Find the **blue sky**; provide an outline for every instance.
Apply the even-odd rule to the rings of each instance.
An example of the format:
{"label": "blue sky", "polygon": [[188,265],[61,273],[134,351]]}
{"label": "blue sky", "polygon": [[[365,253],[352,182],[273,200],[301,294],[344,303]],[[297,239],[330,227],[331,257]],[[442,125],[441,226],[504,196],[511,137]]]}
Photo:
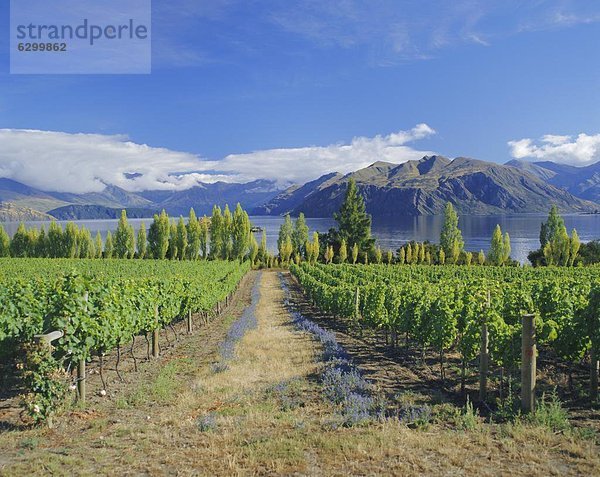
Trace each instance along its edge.
{"label": "blue sky", "polygon": [[[0,15],[0,101],[0,174],[31,182],[35,151],[48,148],[47,161],[74,149],[81,155],[60,165],[77,163],[89,168],[84,177],[75,176],[63,181],[50,175],[35,184],[47,187],[51,176],[55,188],[72,190],[101,176],[103,167],[111,166],[119,172],[140,170],[152,179],[129,185],[113,175],[105,179],[131,189],[148,188],[175,172],[190,171],[195,173],[171,182],[168,187],[186,187],[217,172],[217,179],[246,180],[270,174],[280,180],[301,181],[324,172],[320,166],[345,171],[381,158],[399,162],[427,152],[505,162],[513,157],[556,160],[583,165],[600,159],[600,2],[591,1],[548,0],[458,1],[347,0],[315,1],[187,0],[153,1],[153,72],[149,75],[9,75],[8,1],[2,0]],[[107,161],[86,149],[102,147],[105,141],[110,152]],[[136,146],[130,156],[120,153],[128,140]],[[256,170],[250,165],[259,160],[267,166]],[[151,159],[142,145],[151,145]],[[36,130],[27,136],[20,130]]]}

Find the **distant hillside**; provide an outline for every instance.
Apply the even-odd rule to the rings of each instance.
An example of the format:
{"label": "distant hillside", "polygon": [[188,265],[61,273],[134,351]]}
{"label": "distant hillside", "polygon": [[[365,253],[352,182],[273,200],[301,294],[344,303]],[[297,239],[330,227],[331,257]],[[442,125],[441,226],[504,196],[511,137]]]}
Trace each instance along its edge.
{"label": "distant hillside", "polygon": [[[533,173],[508,166],[461,157],[453,160],[440,156],[427,156],[417,161],[409,161],[400,165],[383,162],[377,162],[368,167],[344,176],[336,176],[310,183],[302,188],[290,189],[277,197],[277,204],[269,203],[264,206],[263,210],[276,210],[279,214],[289,212],[295,215],[302,212],[311,217],[329,217],[338,209],[343,199],[347,182],[350,178],[354,178],[365,201],[369,213],[375,217],[389,217],[411,215],[425,215],[441,213],[446,202],[452,202],[459,212],[465,214],[496,214],[546,212],[551,204],[556,204],[562,212],[588,212],[600,209],[598,205],[575,197],[568,192],[549,184]],[[298,201],[297,191],[302,189],[302,200]]]}
{"label": "distant hillside", "polygon": [[188,215],[190,207],[194,207],[195,211],[198,215],[211,214],[214,204],[224,207],[227,203],[232,209],[239,202],[247,211],[270,200],[280,192],[272,181],[264,180],[257,180],[252,182],[242,184],[219,182],[211,184],[202,184],[186,190],[178,191],[148,191],[138,194],[154,204],[154,208],[163,209],[173,215]]}
{"label": "distant hillside", "polygon": [[0,222],[34,221],[47,220],[53,219],[52,217],[44,213],[25,207],[19,207],[14,204],[5,202],[0,202]]}
{"label": "distant hillside", "polygon": [[151,217],[154,212],[164,209],[172,216],[187,215],[192,206],[199,215],[210,214],[214,205],[235,207],[238,202],[253,215],[281,215],[289,212],[295,215],[302,212],[311,217],[331,217],[341,204],[347,183],[350,177],[355,179],[369,211],[375,217],[386,217],[439,214],[447,201],[454,204],[461,214],[500,214],[546,212],[551,204],[556,204],[562,212],[593,212],[600,209],[600,163],[582,168],[546,162],[511,161],[504,165],[461,157],[451,160],[441,156],[426,156],[420,160],[397,164],[378,161],[365,168],[346,175],[333,172],[302,185],[294,185],[282,191],[272,180],[257,180],[246,183],[200,183],[186,190],[130,192],[109,184],[100,192],[82,194],[42,191],[10,179],[0,178],[0,202],[9,202],[20,208],[37,210],[61,219],[109,219],[118,217],[121,209],[126,209],[130,217]]}
{"label": "distant hillside", "polygon": [[214,204],[224,207],[227,203],[233,208],[239,201],[245,209],[249,210],[270,200],[280,192],[273,181],[259,180],[243,184],[219,182],[212,184],[200,184],[187,190],[173,191],[147,191],[136,193],[128,192],[118,187],[109,185],[101,192],[78,194],[60,192],[42,191],[10,179],[0,178],[0,201],[11,202],[17,206],[30,208],[50,213],[57,218],[68,219],[90,219],[111,218],[117,210],[126,209],[139,218],[163,209],[172,215],[187,215],[192,206],[199,215],[210,214]]}
{"label": "distant hillside", "polygon": [[600,162],[584,167],[577,167],[554,163],[549,161],[535,162],[531,162],[519,160],[513,160],[505,164],[513,167],[530,172],[553,185],[566,189],[572,194],[578,197],[600,203]]}
{"label": "distant hillside", "polygon": [[269,201],[251,210],[251,215],[281,215],[290,210],[292,210],[299,206],[315,191],[324,188],[344,176],[338,173],[330,173],[315,180],[307,183],[302,186],[298,185],[294,185],[278,194]]}
{"label": "distant hillside", "polygon": [[[112,208],[96,205],[68,205],[49,211],[48,214],[58,220],[86,220],[109,219],[119,219],[123,208]],[[152,218],[158,211],[149,209],[137,208],[125,208],[128,218]]]}

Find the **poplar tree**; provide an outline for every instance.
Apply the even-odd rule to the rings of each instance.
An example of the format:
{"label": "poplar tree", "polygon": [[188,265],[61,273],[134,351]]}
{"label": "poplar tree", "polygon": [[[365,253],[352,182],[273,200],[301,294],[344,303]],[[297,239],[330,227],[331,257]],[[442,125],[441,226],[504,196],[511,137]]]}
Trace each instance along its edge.
{"label": "poplar tree", "polygon": [[202,232],[202,228],[193,208],[190,208],[189,215],[187,227],[187,237],[188,241],[187,254],[186,258],[192,260],[196,260],[198,257],[199,251],[201,247],[202,238],[201,237]]}
{"label": "poplar tree", "polygon": [[419,263],[424,263],[425,261],[425,257],[426,253],[425,248],[425,244],[421,244],[419,252]]}
{"label": "poplar tree", "polygon": [[277,244],[280,255],[281,257],[281,251],[285,244],[289,238],[292,243],[292,248],[294,243],[293,239],[294,233],[294,227],[290,215],[286,214],[284,218],[284,222],[280,226]]}
{"label": "poplar tree", "polygon": [[170,225],[169,218],[164,209],[160,215],[155,214],[153,221],[149,229],[148,236],[148,252],[151,257],[155,259],[165,259],[169,248],[170,232]]}
{"label": "poplar tree", "polygon": [[48,254],[50,258],[54,258],[65,257],[66,255],[64,244],[64,234],[62,228],[56,221],[52,221],[49,227],[47,241],[48,239]]}
{"label": "poplar tree", "polygon": [[279,252],[280,254],[280,258],[281,264],[288,263],[292,254],[293,250],[293,245],[291,237],[288,236],[282,244],[282,245]]}
{"label": "poplar tree", "polygon": [[387,264],[390,265],[392,264],[393,260],[393,252],[390,250],[388,250],[387,253]]}
{"label": "poplar tree", "polygon": [[355,264],[357,263],[359,253],[359,249],[358,244],[355,243],[352,247],[352,263]]}
{"label": "poplar tree", "polygon": [[325,255],[324,259],[325,257],[326,264],[330,264],[332,262],[334,255],[334,251],[332,246],[327,246],[326,248]]}
{"label": "poplar tree", "polygon": [[477,257],[477,261],[479,265],[484,265],[486,260],[486,258],[485,254],[483,250],[480,250]]}
{"label": "poplar tree", "polygon": [[399,253],[399,259],[398,257],[399,264],[404,265],[406,257],[405,247],[401,247]]}
{"label": "poplar tree", "polygon": [[182,216],[180,216],[176,229],[176,235],[177,257],[173,257],[181,260],[185,260],[188,247],[188,241],[187,230],[185,222]]}
{"label": "poplar tree", "polygon": [[579,237],[576,230],[574,229],[573,229],[571,234],[570,245],[570,259],[569,266],[573,266],[579,252],[580,247],[581,245]]}
{"label": "poplar tree", "polygon": [[107,234],[104,247],[104,257],[107,259],[111,259],[113,256],[114,248],[112,235],[110,231],[108,231]]}
{"label": "poplar tree", "polygon": [[339,251],[339,259],[342,264],[346,262],[347,258],[347,247],[345,239],[342,239],[342,240]]}
{"label": "poplar tree", "polygon": [[488,260],[491,265],[499,266],[503,264],[504,256],[504,244],[501,230],[500,225],[496,225],[493,233],[492,238],[490,249],[487,256]]}
{"label": "poplar tree", "polygon": [[444,252],[446,259],[451,263],[456,263],[464,247],[464,243],[460,229],[458,227],[458,217],[454,208],[449,201],[446,205],[444,213],[444,221],[440,237],[440,245]]}
{"label": "poplar tree", "polygon": [[76,224],[72,222],[67,222],[65,229],[64,236],[65,258],[75,258],[78,254],[78,246],[79,230]]}
{"label": "poplar tree", "polygon": [[405,259],[407,264],[411,264],[412,262],[412,248],[410,243],[408,243],[406,247]]}
{"label": "poplar tree", "polygon": [[10,256],[10,238],[1,223],[0,225],[0,257],[6,257]]}
{"label": "poplar tree", "polygon": [[170,260],[174,260],[178,258],[178,254],[179,250],[178,251],[177,232],[177,224],[175,221],[171,221],[169,225],[169,245],[167,253],[167,258]]}
{"label": "poplar tree", "polygon": [[267,263],[268,254],[267,243],[266,231],[263,229],[261,236],[261,240],[260,245],[258,251],[258,260],[266,265]]}
{"label": "poplar tree", "polygon": [[249,255],[250,261],[252,266],[255,266],[259,251],[259,247],[254,234],[252,233],[251,232],[250,239],[250,250]]}
{"label": "poplar tree", "polygon": [[103,256],[103,244],[101,235],[100,231],[98,231],[95,238],[94,248],[95,250],[95,258],[101,259]]}
{"label": "poplar tree", "polygon": [[124,259],[133,258],[135,251],[135,233],[133,227],[128,223],[126,211],[122,209],[121,215],[114,238],[114,255],[118,258]]}
{"label": "poplar tree", "polygon": [[92,239],[90,231],[86,227],[82,227],[79,232],[79,258],[87,259],[94,258],[95,254],[94,243]]}
{"label": "poplar tree", "polygon": [[470,252],[466,252],[465,255],[465,264],[468,266],[470,266],[472,262],[473,256],[474,255]]}
{"label": "poplar tree", "polygon": [[147,239],[146,228],[144,222],[142,222],[138,231],[137,238],[137,253],[139,259],[145,259],[147,252]]}
{"label": "poplar tree", "polygon": [[42,225],[37,242],[35,246],[35,256],[41,258],[45,258],[48,256],[47,249],[47,239],[45,229]]}
{"label": "poplar tree", "polygon": [[439,263],[440,265],[444,265],[446,261],[446,255],[444,251],[444,249],[440,249],[439,254]]}
{"label": "poplar tree", "polygon": [[29,237],[25,226],[23,222],[21,222],[18,227],[10,243],[10,255],[13,257],[24,258],[28,256],[29,242]]}
{"label": "poplar tree", "polygon": [[248,214],[244,211],[239,203],[238,203],[233,215],[232,226],[232,259],[236,259],[240,261],[243,261],[248,251],[250,245],[251,225]]}
{"label": "poplar tree", "polygon": [[539,238],[542,251],[547,243],[553,240],[561,230],[565,226],[564,221],[559,214],[558,209],[556,205],[552,205],[548,218],[546,222],[542,223]]}
{"label": "poplar tree", "polygon": [[382,261],[382,251],[380,247],[378,246],[375,251],[375,260],[377,264],[380,264]]}
{"label": "poplar tree", "polygon": [[510,255],[512,250],[511,246],[510,237],[507,231],[504,236],[503,247],[503,263],[507,263],[510,259]]}
{"label": "poplar tree", "polygon": [[301,212],[296,220],[294,227],[293,236],[294,249],[297,254],[302,257],[306,258],[306,254],[305,245],[309,238],[309,228],[306,223],[305,216]]}
{"label": "poplar tree", "polygon": [[207,217],[203,217],[200,222],[200,249],[203,260],[208,258],[209,230],[208,221]]}
{"label": "poplar tree", "polygon": [[28,240],[27,241],[27,257],[36,257],[37,249],[40,236],[40,231],[36,228],[32,228],[27,231]]}
{"label": "poplar tree", "polygon": [[224,225],[222,213],[220,207],[215,205],[213,208],[210,226],[210,255],[213,259],[217,259],[221,257],[224,248],[223,229]]}
{"label": "poplar tree", "polygon": [[221,253],[221,258],[225,260],[229,260],[232,256],[233,252],[232,233],[232,228],[233,218],[229,208],[228,204],[226,204],[223,212],[222,235],[222,239],[224,246]]}
{"label": "poplar tree", "polygon": [[317,262],[319,260],[320,250],[319,235],[317,231],[313,232],[313,264]]}

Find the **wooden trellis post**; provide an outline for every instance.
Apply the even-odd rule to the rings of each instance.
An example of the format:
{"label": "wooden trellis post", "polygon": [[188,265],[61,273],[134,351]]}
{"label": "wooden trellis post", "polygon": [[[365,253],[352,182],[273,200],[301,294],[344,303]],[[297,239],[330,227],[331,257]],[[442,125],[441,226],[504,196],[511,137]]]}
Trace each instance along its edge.
{"label": "wooden trellis post", "polygon": [[536,372],[536,344],[535,315],[531,314],[527,314],[522,316],[522,349],[521,388],[521,405],[523,412],[527,413],[532,412],[535,408]]}
{"label": "wooden trellis post", "polygon": [[190,335],[193,331],[193,328],[192,311],[190,310],[188,311],[187,324],[187,331]]}

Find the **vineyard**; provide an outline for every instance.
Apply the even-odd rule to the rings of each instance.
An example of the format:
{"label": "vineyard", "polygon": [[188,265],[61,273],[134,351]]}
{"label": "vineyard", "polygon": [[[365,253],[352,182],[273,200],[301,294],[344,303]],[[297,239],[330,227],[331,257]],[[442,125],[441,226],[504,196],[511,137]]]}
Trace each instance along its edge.
{"label": "vineyard", "polygon": [[[67,368],[82,367],[94,354],[101,356],[135,339],[136,335],[152,335],[154,354],[158,330],[194,313],[207,314],[233,292],[249,267],[247,263],[215,261],[187,262],[161,261],[111,261],[55,259],[0,259],[0,356],[2,362],[12,362],[22,348],[33,341],[35,336],[52,331],[62,331],[62,337],[53,343],[54,353]],[[37,403],[36,413],[43,414],[45,410]]]}
{"label": "vineyard", "polygon": [[401,339],[406,347],[434,351],[438,357],[440,379],[444,381],[446,356],[451,352],[459,353],[461,364],[461,390],[465,390],[465,370],[477,360],[480,368],[480,398],[485,399],[488,371],[494,365],[508,381],[521,366],[522,332],[522,317],[533,314],[537,345],[552,351],[557,358],[566,362],[569,369],[587,358],[590,364],[590,399],[597,398],[597,350],[600,344],[600,268],[593,267],[582,269],[548,268],[542,269],[495,267],[466,267],[314,265],[302,264],[290,268],[308,296],[323,312],[353,320],[361,328],[382,329],[395,345]]}

